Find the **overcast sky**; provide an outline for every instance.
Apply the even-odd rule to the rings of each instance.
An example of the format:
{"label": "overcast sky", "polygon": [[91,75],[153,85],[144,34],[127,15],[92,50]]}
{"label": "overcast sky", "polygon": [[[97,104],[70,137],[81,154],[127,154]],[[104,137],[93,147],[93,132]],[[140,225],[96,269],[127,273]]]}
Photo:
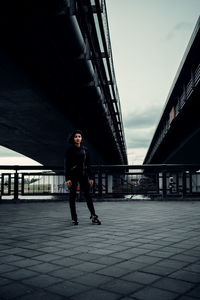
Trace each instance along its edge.
{"label": "overcast sky", "polygon": [[121,101],[122,113],[128,151],[129,164],[133,164],[142,163],[154,133],[159,120],[170,89],[176,73],[200,13],[200,0],[106,0],[113,56],[116,76]]}
{"label": "overcast sky", "polygon": [[[178,68],[200,13],[200,0],[108,0],[106,1],[115,71],[121,103],[128,155],[129,160],[129,164],[138,164],[142,163],[162,112],[169,91]],[[33,164],[34,161],[0,147],[0,164]]]}

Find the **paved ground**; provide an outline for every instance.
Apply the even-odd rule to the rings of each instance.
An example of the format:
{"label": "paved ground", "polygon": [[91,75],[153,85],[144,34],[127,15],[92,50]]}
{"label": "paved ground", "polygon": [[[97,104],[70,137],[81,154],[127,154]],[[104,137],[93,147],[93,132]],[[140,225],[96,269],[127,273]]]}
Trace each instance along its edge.
{"label": "paved ground", "polygon": [[68,204],[63,202],[46,203],[0,204],[0,299],[47,300],[71,299],[76,300],[113,300],[117,299],[164,300],[178,299],[185,300],[200,299],[200,202],[166,202],[136,201],[134,202],[105,202],[95,203],[96,209],[102,221],[102,226],[91,225],[85,203],[78,203],[79,226],[72,226],[70,222]]}

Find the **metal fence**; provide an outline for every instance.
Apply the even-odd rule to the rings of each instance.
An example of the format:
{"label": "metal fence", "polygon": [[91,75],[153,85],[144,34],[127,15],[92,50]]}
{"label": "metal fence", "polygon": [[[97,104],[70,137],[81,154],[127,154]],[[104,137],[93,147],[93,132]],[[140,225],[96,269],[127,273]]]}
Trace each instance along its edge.
{"label": "metal fence", "polygon": [[[194,197],[198,198],[200,195],[200,165],[124,165],[126,166],[92,166],[92,170],[94,175],[94,185],[91,189],[91,193],[95,199],[108,199],[117,198],[121,200],[136,198],[158,199],[159,198],[165,199]],[[66,187],[63,169],[58,167],[28,166],[0,166],[0,197],[1,201],[6,200],[10,200],[19,201],[24,199],[28,200],[35,199],[55,199],[67,200],[69,196],[69,191]],[[82,199],[81,187],[77,186],[77,198]]]}

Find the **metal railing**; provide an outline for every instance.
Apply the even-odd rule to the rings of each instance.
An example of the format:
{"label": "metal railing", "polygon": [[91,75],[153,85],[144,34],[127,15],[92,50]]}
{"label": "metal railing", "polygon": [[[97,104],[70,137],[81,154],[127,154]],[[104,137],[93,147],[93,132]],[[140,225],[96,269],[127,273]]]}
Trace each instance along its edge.
{"label": "metal railing", "polygon": [[[118,166],[92,166],[92,170],[94,175],[94,185],[91,189],[92,197],[99,199],[108,199],[117,198],[122,200],[134,198],[138,198],[139,195],[143,197],[148,197],[148,199],[168,198],[172,199],[177,197],[183,199],[189,197],[194,197],[198,198],[200,195],[200,166],[192,165],[120,165]],[[0,166],[0,197],[1,201],[12,200],[16,202],[23,200],[40,199],[67,200],[69,196],[69,191],[66,187],[63,169],[58,167],[28,166]],[[77,187],[78,198],[81,199],[82,195],[81,189]]]}

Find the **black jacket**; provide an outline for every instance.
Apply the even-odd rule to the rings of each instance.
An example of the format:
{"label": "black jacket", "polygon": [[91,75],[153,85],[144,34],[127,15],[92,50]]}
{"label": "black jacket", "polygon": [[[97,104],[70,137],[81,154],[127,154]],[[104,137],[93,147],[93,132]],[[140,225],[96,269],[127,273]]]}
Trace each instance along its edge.
{"label": "black jacket", "polygon": [[90,178],[88,179],[93,179],[90,166],[90,158],[88,150],[85,146],[75,147],[77,146],[73,145],[66,151],[64,167],[65,175],[65,181],[72,180],[73,178],[77,178],[81,176],[87,176]]}

